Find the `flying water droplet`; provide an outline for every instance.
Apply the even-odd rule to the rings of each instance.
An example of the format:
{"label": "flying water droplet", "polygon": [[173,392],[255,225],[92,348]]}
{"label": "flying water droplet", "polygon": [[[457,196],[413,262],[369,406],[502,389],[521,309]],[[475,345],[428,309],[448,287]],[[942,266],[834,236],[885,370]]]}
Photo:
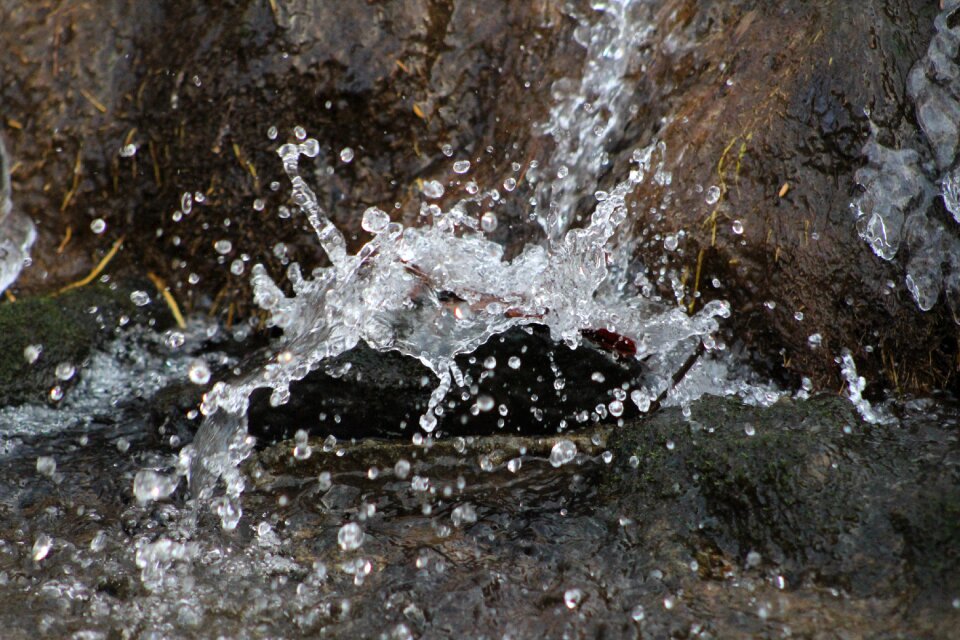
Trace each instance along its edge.
{"label": "flying water droplet", "polygon": [[568,440],[560,440],[552,447],[549,459],[551,465],[555,467],[560,467],[572,461],[575,457],[577,452],[577,448],[575,444]]}

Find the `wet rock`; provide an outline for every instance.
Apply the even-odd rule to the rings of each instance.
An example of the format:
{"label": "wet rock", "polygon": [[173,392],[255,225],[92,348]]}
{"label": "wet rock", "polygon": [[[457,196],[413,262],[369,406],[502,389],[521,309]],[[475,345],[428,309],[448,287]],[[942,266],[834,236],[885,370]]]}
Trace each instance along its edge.
{"label": "wet rock", "polygon": [[[296,126],[320,141],[318,194],[335,221],[360,241],[359,215],[367,206],[400,203],[399,218],[416,221],[420,200],[416,180],[451,171],[446,145],[494,176],[508,163],[501,150],[523,145],[530,121],[540,119],[551,83],[578,53],[569,35],[574,25],[553,2],[476,4],[456,1],[395,0],[377,4],[295,0],[269,2],[178,2],[145,10],[130,0],[116,0],[102,7],[82,6],[54,12],[52,2],[6,3],[0,38],[21,45],[2,54],[0,70],[15,81],[2,87],[3,114],[17,162],[13,193],[18,205],[38,222],[38,259],[21,284],[41,287],[77,276],[95,253],[125,234],[128,267],[160,273],[185,308],[210,307],[230,315],[249,306],[248,272],[232,273],[229,264],[245,253],[277,272],[291,259],[314,263],[318,251],[299,216],[292,221],[277,216],[289,196],[275,147],[293,138]],[[106,221],[106,231],[97,236],[88,229],[95,217]],[[223,256],[214,251],[215,241],[231,241]],[[488,155],[488,145],[502,152]]]}
{"label": "wet rock", "polygon": [[[875,2],[853,6],[827,2],[700,2],[671,0],[651,8],[656,31],[649,39],[635,93],[638,110],[617,146],[625,150],[613,165],[610,182],[626,172],[631,149],[657,141],[666,143],[665,168],[674,176],[670,185],[649,181],[638,190],[637,232],[643,239],[636,252],[651,266],[662,254],[686,283],[685,303],[692,309],[718,296],[733,303],[732,334],[773,354],[781,350],[783,371],[813,378],[821,387],[836,388],[839,370],[833,360],[843,347],[852,349],[862,374],[873,381],[882,375],[890,386],[905,388],[945,385],[953,379],[953,362],[957,347],[953,323],[943,306],[919,313],[911,294],[902,284],[903,268],[877,259],[858,236],[849,204],[857,193],[856,171],[864,162],[861,152],[875,125],[879,138],[893,148],[913,146],[919,135],[906,85],[912,65],[923,56],[932,35],[937,3]],[[677,251],[663,250],[663,237],[683,231]],[[811,348],[808,338],[817,333],[822,337],[819,348]]]}
{"label": "wet rock", "polygon": [[[452,391],[444,403],[439,432],[450,435],[506,433],[556,433],[561,424],[570,429],[600,422],[616,422],[621,416],[629,418],[638,412],[620,386],[644,380],[644,366],[631,358],[621,359],[588,343],[575,350],[554,343],[544,329],[514,329],[456,360],[469,381],[464,388]],[[417,360],[394,352],[380,353],[362,345],[336,358],[291,387],[291,399],[277,408],[269,405],[270,389],[261,389],[253,394],[248,419],[251,432],[268,441],[292,437],[296,430],[349,438],[373,436],[384,437],[410,435],[415,431],[437,378]],[[612,415],[606,405],[615,401],[617,390],[621,395],[620,415]]]}
{"label": "wet rock", "polygon": [[711,565],[774,567],[791,589],[811,581],[819,586],[836,588],[856,598],[907,598],[914,606],[947,609],[960,590],[960,538],[956,534],[955,512],[960,495],[960,476],[953,469],[960,453],[956,420],[915,429],[867,426],[846,403],[836,398],[822,397],[804,402],[783,401],[768,409],[749,408],[728,400],[710,399],[697,403],[688,422],[669,410],[612,434],[609,445],[616,455],[617,472],[606,482],[606,493],[637,517],[663,522],[673,531],[669,537],[708,559],[714,549],[724,560]]}

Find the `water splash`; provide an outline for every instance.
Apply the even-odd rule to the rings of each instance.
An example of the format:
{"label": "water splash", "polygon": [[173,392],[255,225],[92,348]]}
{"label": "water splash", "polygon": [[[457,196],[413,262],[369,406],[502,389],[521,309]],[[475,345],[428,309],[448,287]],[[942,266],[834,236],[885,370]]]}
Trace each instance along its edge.
{"label": "water splash", "polygon": [[13,209],[10,175],[11,161],[1,138],[0,141],[0,293],[4,292],[18,277],[23,268],[29,263],[30,258],[29,251],[36,239],[35,226],[29,217]]}
{"label": "water splash", "polygon": [[461,203],[445,211],[434,205],[427,208],[431,222],[417,229],[391,222],[385,212],[372,208],[364,212],[362,225],[374,237],[354,255],[349,254],[344,236],[330,221],[300,173],[300,158],[315,158],[319,144],[313,138],[298,144],[284,144],[278,151],[292,185],[292,198],[310,223],[332,266],[315,269],[308,279],[294,263],[286,272],[294,294],[288,297],[259,264],[253,268],[254,301],[271,315],[267,324],[282,329],[283,338],[275,355],[263,366],[229,382],[220,381],[205,395],[200,411],[207,417],[195,443],[194,483],[206,486],[230,467],[222,455],[245,429],[244,419],[253,390],[271,387],[271,405],[286,403],[292,382],[302,379],[319,364],[356,346],[361,340],[378,351],[395,351],[420,360],[439,379],[419,423],[423,431],[431,434],[438,426],[438,406],[454,385],[463,386],[464,377],[454,361],[457,355],[470,353],[493,336],[518,326],[537,324],[548,327],[553,339],[576,349],[585,332],[600,332],[626,341],[651,372],[637,406],[648,406],[670,386],[672,373],[718,326],[717,318],[730,315],[726,302],[713,301],[693,316],[640,297],[627,301],[602,288],[608,277],[608,243],[628,213],[626,198],[649,171],[649,154],[637,153],[638,168],[601,199],[585,227],[570,230],[550,246],[529,245],[512,261],[503,260],[503,247],[487,239]]}

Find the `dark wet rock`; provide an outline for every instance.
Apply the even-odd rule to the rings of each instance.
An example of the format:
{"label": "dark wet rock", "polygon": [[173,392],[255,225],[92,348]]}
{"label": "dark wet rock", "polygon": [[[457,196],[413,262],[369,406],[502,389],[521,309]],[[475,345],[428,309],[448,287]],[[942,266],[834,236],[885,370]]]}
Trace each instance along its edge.
{"label": "dark wet rock", "polygon": [[[614,399],[613,392],[624,384],[635,385],[644,378],[644,366],[630,358],[621,359],[587,342],[575,351],[552,341],[545,329],[516,329],[492,339],[472,354],[458,357],[458,366],[470,379],[464,388],[450,392],[438,430],[454,435],[504,433],[556,433],[563,419],[569,427],[589,425],[602,418],[594,409],[603,404],[602,420],[615,423],[619,416],[611,416],[604,407]],[[409,435],[419,428],[418,423],[437,378],[417,360],[395,352],[379,353],[363,344],[336,358],[291,387],[291,398],[285,406],[273,407],[269,404],[270,388],[254,392],[248,417],[251,432],[269,441],[290,437],[301,428],[315,435],[332,434],[339,437],[394,436]],[[631,402],[623,401],[625,418],[638,412]],[[517,369],[510,366],[510,357],[521,361]],[[461,394],[475,387],[464,400]]]}
{"label": "dark wet rock", "polygon": [[[673,530],[669,537],[708,559],[714,549],[725,560],[712,566],[755,566],[777,570],[790,590],[809,583],[838,589],[855,598],[902,598],[913,607],[935,607],[946,611],[960,590],[960,540],[955,516],[960,493],[958,424],[955,418],[913,429],[896,426],[873,426],[863,423],[847,403],[836,398],[822,397],[806,402],[783,401],[768,409],[752,409],[728,400],[708,399],[696,404],[689,423],[670,410],[611,434],[609,445],[616,455],[617,472],[606,480],[606,494],[638,518],[662,522]],[[700,569],[710,575],[710,563]],[[628,462],[635,455],[636,468]]]}
{"label": "dark wet rock", "polygon": [[[276,531],[288,541],[285,551],[306,567],[320,561],[328,570],[325,598],[350,594],[353,616],[323,615],[311,630],[364,635],[370,626],[406,624],[419,635],[470,633],[476,624],[521,638],[566,634],[572,637],[778,637],[788,632],[793,637],[950,638],[959,617],[954,602],[960,595],[960,541],[956,529],[956,502],[960,489],[957,410],[947,397],[905,405],[903,423],[881,427],[865,425],[843,400],[820,397],[806,402],[784,401],[766,410],[712,397],[694,403],[692,423],[673,408],[619,427],[598,426],[570,435],[443,438],[417,447],[406,440],[310,441],[310,454],[294,457],[292,441],[259,451],[244,468],[253,482],[245,508],[257,518],[283,504]],[[358,553],[375,567],[362,586],[354,586],[336,539],[341,524],[359,521],[366,536]],[[556,469],[546,461],[553,446],[563,439],[577,445],[576,459]],[[454,508],[472,504],[477,520],[454,524]],[[565,599],[570,589],[579,590],[579,602],[569,607]]]}

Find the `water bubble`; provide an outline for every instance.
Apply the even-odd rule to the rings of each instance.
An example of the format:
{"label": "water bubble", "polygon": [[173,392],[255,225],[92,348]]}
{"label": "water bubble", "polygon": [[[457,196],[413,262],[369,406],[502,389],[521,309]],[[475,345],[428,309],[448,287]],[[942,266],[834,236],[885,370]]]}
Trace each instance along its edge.
{"label": "water bubble", "polygon": [[208,365],[204,360],[199,358],[192,360],[188,367],[188,378],[193,384],[200,385],[204,385],[208,383],[211,377],[211,372]]}
{"label": "water bubble", "polygon": [[97,218],[90,222],[90,228],[92,232],[99,235],[105,231],[107,226],[105,221],[101,218]]}
{"label": "water bubble", "polygon": [[582,600],[583,597],[582,590],[574,588],[565,591],[564,596],[564,602],[567,608],[572,610],[578,607]]}
{"label": "water bubble", "polygon": [[364,539],[364,533],[358,524],[350,522],[344,525],[340,529],[337,537],[340,548],[345,551],[350,551],[358,549],[363,543]]}
{"label": "water bubble", "polygon": [[516,180],[511,177],[505,180],[503,184],[504,189],[508,192],[512,192],[516,188],[517,184]]}
{"label": "water bubble", "polygon": [[404,459],[400,459],[395,463],[394,468],[394,473],[398,479],[405,479],[408,475],[410,471],[410,463]]}
{"label": "water bubble", "polygon": [[511,356],[508,360],[508,366],[512,369],[516,370],[520,368],[521,364],[521,359],[516,356]]}
{"label": "water bubble", "polygon": [[39,358],[42,353],[43,347],[39,344],[30,344],[24,348],[23,355],[28,364],[34,364]]}
{"label": "water bubble", "polygon": [[34,561],[39,562],[46,558],[50,551],[53,545],[53,539],[48,535],[42,532],[36,539],[32,548],[32,557]]}
{"label": "water bubble", "polygon": [[471,165],[470,161],[466,160],[461,160],[454,162],[453,167],[454,172],[458,174],[463,174],[467,173],[470,169]]}
{"label": "water bubble", "polygon": [[491,210],[483,214],[480,219],[481,229],[485,232],[489,233],[494,231],[498,225],[498,220],[496,215]]}
{"label": "water bubble", "polygon": [[140,290],[134,290],[130,295],[130,299],[133,304],[139,307],[142,307],[150,303],[150,298],[148,294],[144,291]]}
{"label": "water bubble", "polygon": [[36,461],[36,468],[38,473],[51,479],[56,471],[57,465],[55,458],[51,456],[39,456]]}
{"label": "water bubble", "polygon": [[479,192],[479,187],[476,182],[472,181],[468,181],[465,186],[465,188],[468,194],[473,195]]}
{"label": "water bubble", "polygon": [[738,220],[734,220],[732,224],[732,229],[733,233],[739,235],[743,234],[744,230],[742,221]]}
{"label": "water bubble", "polygon": [[456,527],[460,527],[466,524],[470,524],[477,521],[477,515],[475,509],[471,504],[467,503],[454,508],[451,514],[451,520]]}
{"label": "water bubble", "polygon": [[355,156],[353,149],[350,147],[346,147],[341,150],[340,155],[341,162],[347,163],[351,163]]}
{"label": "water bubble", "polygon": [[136,498],[141,504],[164,499],[168,497],[175,491],[179,481],[179,478],[175,476],[171,477],[157,472],[153,470],[146,469],[138,472],[135,477],[133,485],[133,491]]}
{"label": "water bubble", "polygon": [[575,444],[568,440],[560,440],[552,447],[549,459],[552,466],[559,467],[572,461],[575,457],[577,452],[577,448]]}
{"label": "water bubble", "polygon": [[361,222],[361,227],[366,231],[370,233],[377,234],[381,233],[387,228],[390,223],[390,219],[388,214],[376,207],[370,207],[364,211]]}
{"label": "water bubble", "polygon": [[719,201],[721,194],[721,189],[717,186],[712,186],[708,188],[705,199],[706,203],[711,206],[715,204]]}
{"label": "water bubble", "polygon": [[445,190],[442,184],[439,181],[433,180],[423,182],[422,187],[422,192],[427,198],[434,199],[441,198],[444,194]]}
{"label": "water bubble", "polygon": [[217,253],[221,255],[226,255],[230,253],[233,247],[231,241],[226,239],[222,239],[214,242],[214,248]]}

